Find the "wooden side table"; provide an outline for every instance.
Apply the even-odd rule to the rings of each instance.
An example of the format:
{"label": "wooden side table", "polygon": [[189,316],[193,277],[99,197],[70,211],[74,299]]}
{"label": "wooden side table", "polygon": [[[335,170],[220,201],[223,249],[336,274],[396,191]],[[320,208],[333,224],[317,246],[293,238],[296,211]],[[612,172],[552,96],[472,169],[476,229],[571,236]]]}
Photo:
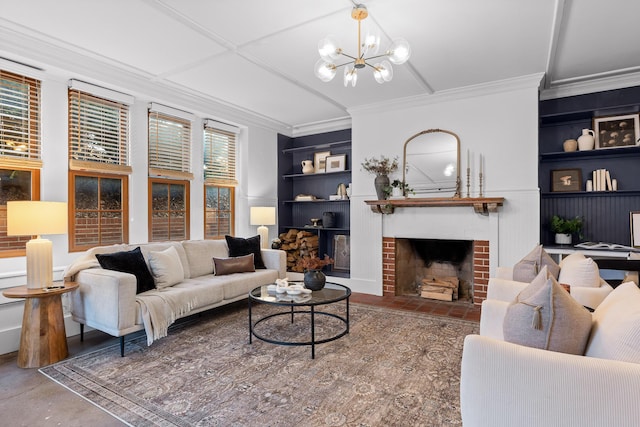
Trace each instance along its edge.
{"label": "wooden side table", "polygon": [[64,293],[75,290],[79,285],[74,282],[65,282],[63,288],[41,289],[28,289],[25,285],[4,290],[3,295],[8,298],[25,298],[25,302],[17,364],[20,368],[29,368],[45,366],[61,360],[68,356],[68,351],[61,296]]}

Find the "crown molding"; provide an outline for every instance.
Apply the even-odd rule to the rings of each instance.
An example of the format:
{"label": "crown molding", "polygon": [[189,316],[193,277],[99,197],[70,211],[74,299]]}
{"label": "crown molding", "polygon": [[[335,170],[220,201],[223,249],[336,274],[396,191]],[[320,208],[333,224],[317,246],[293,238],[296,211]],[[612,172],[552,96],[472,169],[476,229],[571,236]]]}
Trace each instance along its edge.
{"label": "crown molding", "polygon": [[286,136],[294,137],[298,137],[340,130],[349,129],[352,125],[352,121],[350,116],[343,117],[297,125],[292,128],[291,134]]}
{"label": "crown molding", "polygon": [[636,86],[640,86],[640,71],[633,71],[621,75],[597,77],[591,76],[581,81],[559,81],[551,82],[549,89],[543,89],[540,94],[540,99],[545,100],[579,95]]}
{"label": "crown molding", "polygon": [[79,79],[90,83],[133,94],[137,98],[153,102],[168,103],[177,108],[188,110],[201,117],[208,118],[216,118],[224,121],[238,123],[244,126],[255,126],[282,133],[290,133],[293,126],[272,119],[255,112],[194,91],[172,82],[159,80],[154,76],[115,61],[89,54],[74,46],[69,46],[54,39],[50,40],[35,32],[26,30],[0,18],[0,57],[22,66],[33,67],[32,74],[37,73],[37,78],[44,80],[48,78],[58,80]]}
{"label": "crown molding", "polygon": [[371,113],[387,111],[391,109],[406,109],[446,102],[472,98],[525,89],[538,89],[545,73],[536,73],[534,74],[507,79],[434,92],[433,94],[424,94],[396,99],[395,100],[353,107],[347,110],[351,115],[365,113]]}

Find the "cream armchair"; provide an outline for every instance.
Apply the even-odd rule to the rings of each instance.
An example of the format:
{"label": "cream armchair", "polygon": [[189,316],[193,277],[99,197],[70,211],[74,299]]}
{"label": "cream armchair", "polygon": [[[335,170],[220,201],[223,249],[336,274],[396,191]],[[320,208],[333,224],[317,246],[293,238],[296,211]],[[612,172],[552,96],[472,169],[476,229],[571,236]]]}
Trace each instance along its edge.
{"label": "cream armchair", "polygon": [[[461,369],[460,399],[463,427],[511,427],[516,426],[539,427],[557,426],[568,427],[603,426],[636,427],[640,419],[640,405],[636,402],[640,391],[640,364],[627,361],[611,360],[602,352],[620,350],[625,357],[633,345],[638,342],[639,307],[640,301],[635,284],[625,284],[618,287],[593,315],[594,322],[586,354],[591,357],[568,354],[528,347],[503,341],[502,331],[504,318],[509,304],[526,284],[496,278],[489,282],[487,299],[482,304],[480,335],[469,335],[465,338]],[[635,360],[639,359],[640,350],[634,350]]]}

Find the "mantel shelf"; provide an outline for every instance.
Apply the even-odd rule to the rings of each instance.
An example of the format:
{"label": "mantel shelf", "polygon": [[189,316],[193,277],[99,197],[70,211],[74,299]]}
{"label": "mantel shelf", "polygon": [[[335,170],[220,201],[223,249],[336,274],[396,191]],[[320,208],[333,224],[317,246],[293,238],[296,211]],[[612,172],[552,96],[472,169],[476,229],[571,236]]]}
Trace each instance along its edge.
{"label": "mantel shelf", "polygon": [[473,198],[469,197],[463,198],[411,198],[380,200],[373,200],[365,201],[366,204],[371,206],[372,211],[379,213],[392,213],[394,208],[407,207],[442,207],[465,206],[472,206],[475,212],[485,215],[491,212],[497,212],[498,207],[503,205],[504,201],[504,197],[495,197],[487,198],[481,197]]}

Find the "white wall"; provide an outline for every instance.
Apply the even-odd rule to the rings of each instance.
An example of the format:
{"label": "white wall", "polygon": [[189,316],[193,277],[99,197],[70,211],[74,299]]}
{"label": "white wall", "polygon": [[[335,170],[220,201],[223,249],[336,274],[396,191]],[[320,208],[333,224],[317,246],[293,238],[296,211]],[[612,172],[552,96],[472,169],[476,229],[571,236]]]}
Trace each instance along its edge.
{"label": "white wall", "polygon": [[[42,81],[42,149],[41,200],[68,201],[67,82],[73,78],[87,81],[135,96],[130,119],[131,163],[133,171],[129,178],[129,243],[140,243],[148,241],[147,194],[147,110],[149,101],[157,102],[193,113],[197,117],[192,124],[192,169],[194,176],[190,190],[190,239],[203,239],[204,233],[202,159],[202,127],[204,118],[213,118],[239,126],[241,130],[238,140],[238,178],[241,183],[236,192],[236,214],[235,234],[241,236],[256,235],[255,226],[249,226],[248,205],[276,206],[276,177],[277,133],[285,130],[267,128],[255,123],[249,115],[244,121],[236,112],[230,111],[227,118],[224,113],[224,107],[178,96],[172,96],[172,92],[159,86],[157,92],[147,89],[142,93],[135,84],[120,81],[117,76],[99,81],[91,75],[79,75],[70,70],[52,69],[49,73],[47,64],[37,64],[44,72],[22,67],[0,59],[0,68],[32,76]],[[23,307],[23,301],[7,299],[0,294],[0,355],[18,349]],[[11,258],[0,258],[0,290],[25,283],[26,262],[24,257]],[[53,243],[54,278],[60,278],[64,269],[79,253],[68,253],[68,235],[48,236]],[[67,317],[67,335],[78,334],[78,325]],[[271,235],[275,236],[275,225],[270,229]],[[0,57],[5,56],[0,50]]]}
{"label": "white wall", "polygon": [[[351,284],[353,291],[382,294],[382,236],[406,236],[410,234],[416,237],[495,240],[495,265],[513,265],[538,242],[539,206],[537,170],[538,166],[538,87],[541,75],[512,80],[409,100],[392,105],[359,108],[352,110],[352,157],[353,165],[351,209]],[[374,176],[363,171],[358,167],[365,157],[398,156],[401,162],[405,140],[417,132],[432,128],[442,128],[456,133],[461,140],[463,193],[466,197],[466,151],[470,151],[475,159],[472,163],[472,197],[478,197],[477,166],[478,153],[482,153],[485,158],[485,175],[484,197],[505,197],[505,204],[493,218],[474,213],[472,207],[428,207],[399,208],[391,215],[374,214],[363,201],[376,199],[373,183]],[[396,177],[401,179],[401,170]]]}

